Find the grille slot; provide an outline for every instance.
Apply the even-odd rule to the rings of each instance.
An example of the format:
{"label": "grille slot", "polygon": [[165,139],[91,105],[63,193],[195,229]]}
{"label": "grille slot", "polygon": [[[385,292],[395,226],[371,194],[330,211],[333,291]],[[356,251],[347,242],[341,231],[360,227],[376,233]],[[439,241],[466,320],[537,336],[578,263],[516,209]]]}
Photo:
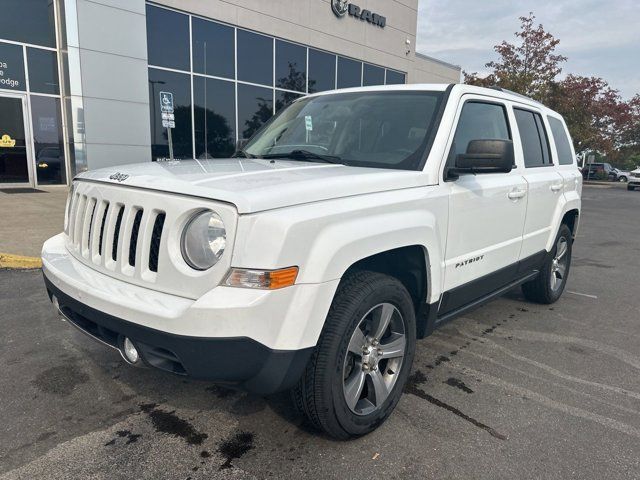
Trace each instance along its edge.
{"label": "grille slot", "polygon": [[129,258],[128,256],[129,265],[135,266],[136,253],[137,249],[138,237],[143,213],[143,209],[138,209],[135,216],[132,228],[129,250]]}
{"label": "grille slot", "polygon": [[118,243],[121,226],[124,213],[124,206],[121,206],[118,213],[114,230],[114,235],[112,249],[112,260],[117,262],[117,257]]}
{"label": "grille slot", "polygon": [[103,216],[101,222],[99,238],[98,250],[98,254],[102,257],[103,245],[103,241],[105,230],[105,225],[110,206],[109,202],[105,202],[105,206]]}
{"label": "grille slot", "polygon": [[165,213],[159,213],[156,218],[154,224],[152,233],[150,249],[149,256],[149,270],[153,272],[158,272],[158,260],[160,244],[165,221],[166,215]]}
{"label": "grille slot", "polygon": [[91,241],[91,237],[94,217],[97,205],[96,199],[90,199],[89,203],[91,211],[86,238],[84,239],[84,243],[83,248],[88,251],[90,249]]}

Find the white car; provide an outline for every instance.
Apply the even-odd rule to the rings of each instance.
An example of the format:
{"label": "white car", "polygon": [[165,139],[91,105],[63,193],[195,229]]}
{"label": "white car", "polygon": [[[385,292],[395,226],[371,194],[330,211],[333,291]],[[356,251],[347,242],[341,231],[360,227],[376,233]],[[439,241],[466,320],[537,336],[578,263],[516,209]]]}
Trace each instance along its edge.
{"label": "white car", "polygon": [[294,102],[266,125],[234,159],[139,164],[86,172],[74,179],[68,202],[64,232],[45,242],[42,253],[44,277],[49,296],[61,315],[71,324],[120,353],[127,362],[229,384],[263,394],[292,389],[295,406],[319,428],[340,439],[366,434],[381,424],[395,408],[411,369],[417,342],[439,326],[520,284],[529,300],[552,304],[561,296],[568,277],[581,206],[582,178],[564,121],[558,114],[530,99],[506,91],[461,85],[407,85],[350,89],[307,96]]}
{"label": "white car", "polygon": [[640,168],[638,168],[630,172],[630,175],[628,179],[627,189],[631,191],[631,190],[635,190],[635,188],[640,188]]}

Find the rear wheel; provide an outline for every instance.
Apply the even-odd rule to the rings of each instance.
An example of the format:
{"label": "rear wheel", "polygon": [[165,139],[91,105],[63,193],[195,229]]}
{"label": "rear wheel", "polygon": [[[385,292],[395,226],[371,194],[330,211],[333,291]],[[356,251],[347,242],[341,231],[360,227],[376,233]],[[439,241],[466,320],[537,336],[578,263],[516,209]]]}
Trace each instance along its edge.
{"label": "rear wheel", "polygon": [[548,304],[556,302],[563,293],[569,273],[571,264],[572,244],[572,236],[571,231],[567,225],[562,224],[559,230],[554,247],[548,256],[538,276],[533,280],[522,285],[522,290],[526,298],[531,301],[539,303]]}
{"label": "rear wheel", "polygon": [[383,423],[393,410],[400,398],[411,367],[415,351],[416,330],[414,305],[411,297],[404,286],[396,278],[372,272],[358,272],[351,275],[342,282],[334,299],[318,344],[303,376],[293,391],[294,402],[313,424],[335,438],[346,439],[368,433]]}

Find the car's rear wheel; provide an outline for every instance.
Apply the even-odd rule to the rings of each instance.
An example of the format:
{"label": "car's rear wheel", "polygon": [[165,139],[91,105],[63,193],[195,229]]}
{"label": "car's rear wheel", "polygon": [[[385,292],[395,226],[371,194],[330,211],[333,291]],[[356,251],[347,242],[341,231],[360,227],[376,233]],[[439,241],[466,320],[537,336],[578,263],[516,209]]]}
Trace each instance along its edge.
{"label": "car's rear wheel", "polygon": [[402,283],[393,277],[373,272],[356,272],[343,280],[334,299],[318,344],[303,376],[293,391],[294,402],[313,424],[335,438],[346,439],[368,433],[381,425],[392,412],[400,398],[414,358],[416,331],[414,305],[411,297]]}
{"label": "car's rear wheel", "polygon": [[556,302],[562,294],[566,285],[571,265],[572,245],[572,234],[570,229],[566,224],[562,224],[557,235],[555,244],[552,250],[548,256],[538,276],[533,280],[522,285],[522,291],[526,298],[531,301],[544,304],[550,304]]}
{"label": "car's rear wheel", "polygon": [[618,181],[623,183],[626,182],[627,182],[627,177],[623,176],[619,176],[621,177],[618,177]]}

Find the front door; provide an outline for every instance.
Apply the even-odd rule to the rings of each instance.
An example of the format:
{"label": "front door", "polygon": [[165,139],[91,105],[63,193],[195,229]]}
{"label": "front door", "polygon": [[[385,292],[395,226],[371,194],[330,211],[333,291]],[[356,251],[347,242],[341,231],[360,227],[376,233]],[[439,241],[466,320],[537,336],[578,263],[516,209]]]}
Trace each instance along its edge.
{"label": "front door", "polygon": [[25,114],[26,110],[24,96],[0,94],[0,186],[11,184],[31,184],[31,169],[28,127]]}
{"label": "front door", "polygon": [[[522,241],[522,234],[526,212],[527,185],[522,175],[522,169],[519,165],[508,173],[494,173],[462,174],[456,181],[446,182],[450,189],[449,206],[449,220],[445,264],[444,294],[439,310],[439,315],[444,315],[465,305],[477,298],[488,294],[514,279]],[[455,135],[450,149],[449,162],[453,161],[456,155],[466,153],[467,147],[472,140],[489,139],[512,140],[508,111],[506,104],[496,101],[486,101],[472,97],[463,102]]]}

